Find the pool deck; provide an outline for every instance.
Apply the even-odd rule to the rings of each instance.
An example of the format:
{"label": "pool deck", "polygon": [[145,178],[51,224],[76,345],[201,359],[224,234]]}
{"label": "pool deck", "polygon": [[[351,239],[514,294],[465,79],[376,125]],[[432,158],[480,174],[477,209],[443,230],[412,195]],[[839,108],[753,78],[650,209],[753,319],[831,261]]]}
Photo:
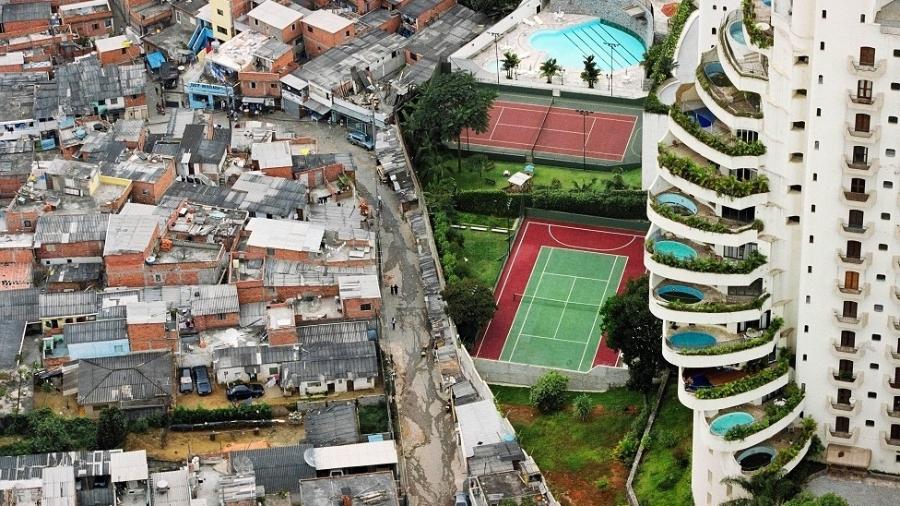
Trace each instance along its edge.
{"label": "pool deck", "polygon": [[[530,36],[539,31],[560,29],[598,19],[598,17],[566,13],[559,17],[554,13],[544,12],[528,19],[532,24],[521,23],[513,30],[505,34],[497,41],[496,54],[493,43],[472,59],[481,69],[495,74],[497,69],[491,68],[499,53],[501,64],[501,83],[508,81],[502,67],[503,53],[511,50],[522,60],[514,74],[513,80],[545,83],[546,79],[540,75],[539,67],[548,57],[547,53],[536,49],[529,42]],[[641,66],[636,65],[613,72],[613,88],[616,96],[635,97],[646,96],[642,86],[643,72]],[[564,74],[554,77],[553,83],[567,86],[587,88],[587,84],[579,78],[583,68],[565,68]],[[602,72],[600,79],[595,85],[595,89],[609,90],[609,80],[606,72]],[[535,18],[541,19],[541,23],[535,23]]]}
{"label": "pool deck", "polygon": [[659,303],[666,303],[671,302],[656,294],[659,288],[666,285],[681,285],[693,288],[703,292],[704,299],[697,303],[720,303],[741,304],[751,302],[761,296],[761,293],[757,295],[737,296],[730,295],[723,293],[711,286],[662,278],[658,285],[655,286],[653,291],[654,297]]}
{"label": "pool deck", "polygon": [[[709,334],[716,339],[716,344],[711,346],[716,346],[739,340],[745,339],[745,334],[733,333],[722,327],[709,325],[685,325],[667,329],[665,337],[668,345],[669,337],[675,334],[685,332],[700,332]],[[672,348],[676,352],[679,350]]]}

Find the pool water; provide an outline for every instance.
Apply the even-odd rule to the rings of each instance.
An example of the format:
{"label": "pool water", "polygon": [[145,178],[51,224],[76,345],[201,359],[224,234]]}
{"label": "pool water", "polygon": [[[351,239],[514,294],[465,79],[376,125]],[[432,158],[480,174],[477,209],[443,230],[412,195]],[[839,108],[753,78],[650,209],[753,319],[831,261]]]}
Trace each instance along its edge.
{"label": "pool water", "polygon": [[704,72],[709,79],[714,85],[723,87],[732,85],[727,76],[725,75],[724,70],[720,62],[709,62],[704,67]]}
{"label": "pool water", "polygon": [[657,196],[656,199],[657,203],[665,206],[684,216],[690,216],[698,214],[698,207],[691,199],[685,196],[674,193],[664,193]]}
{"label": "pool water", "polygon": [[679,260],[688,260],[696,258],[698,254],[695,249],[688,245],[675,241],[660,241],[656,243],[655,242],[654,251],[660,254],[669,255],[673,256]]}
{"label": "pool water", "polygon": [[669,336],[669,342],[672,347],[676,349],[702,348],[714,345],[716,341],[715,337],[705,332],[689,331],[685,331]]}
{"label": "pool water", "polygon": [[690,304],[701,302],[704,298],[704,292],[698,289],[690,286],[672,284],[661,286],[657,289],[657,295],[663,299],[670,302],[677,301]]}
{"label": "pool water", "polygon": [[710,432],[715,435],[719,436],[723,436],[733,427],[751,424],[755,421],[754,417],[750,414],[745,412],[733,412],[717,417],[710,425]]}
{"label": "pool water", "polygon": [[729,26],[729,32],[732,38],[737,42],[743,45],[746,45],[746,41],[744,35],[743,29],[743,25],[742,21],[736,21]]}
{"label": "pool water", "polygon": [[739,455],[737,460],[743,471],[753,471],[766,466],[774,459],[776,452],[773,448],[765,446],[761,446],[747,449]]}
{"label": "pool water", "polygon": [[[645,50],[645,44],[638,37],[599,19],[560,29],[540,30],[529,37],[529,44],[536,49],[545,53],[547,58],[554,58],[564,67],[582,69],[584,57],[594,55],[599,68],[605,71],[621,69],[637,65],[642,61]],[[612,48],[612,61],[610,57],[610,48],[609,44],[619,44]]]}
{"label": "pool water", "polygon": [[711,127],[716,119],[712,112],[708,108],[705,107],[696,109],[685,112],[688,115],[704,129]]}

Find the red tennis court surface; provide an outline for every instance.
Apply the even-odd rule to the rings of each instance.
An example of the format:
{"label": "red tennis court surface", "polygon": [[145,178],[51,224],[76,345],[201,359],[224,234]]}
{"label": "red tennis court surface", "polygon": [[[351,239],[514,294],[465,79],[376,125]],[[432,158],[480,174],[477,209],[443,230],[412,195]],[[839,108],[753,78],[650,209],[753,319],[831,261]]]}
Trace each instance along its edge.
{"label": "red tennis court surface", "polygon": [[[517,234],[513,248],[501,274],[494,296],[497,303],[497,309],[483,336],[475,345],[475,357],[498,360],[514,320],[520,301],[514,299],[514,294],[525,292],[527,283],[542,246],[546,246],[618,255],[628,257],[620,285],[616,290],[620,293],[628,280],[641,276],[645,271],[643,263],[643,234],[626,230],[563,223],[529,218],[523,222]],[[616,366],[619,360],[618,352],[607,347],[605,336],[600,342],[592,365]]]}
{"label": "red tennis court surface", "polygon": [[493,104],[487,131],[479,134],[471,130],[464,131],[462,139],[471,144],[518,150],[558,154],[619,162],[623,160],[638,117],[631,115],[591,112],[584,117],[575,109],[510,102],[497,100]]}

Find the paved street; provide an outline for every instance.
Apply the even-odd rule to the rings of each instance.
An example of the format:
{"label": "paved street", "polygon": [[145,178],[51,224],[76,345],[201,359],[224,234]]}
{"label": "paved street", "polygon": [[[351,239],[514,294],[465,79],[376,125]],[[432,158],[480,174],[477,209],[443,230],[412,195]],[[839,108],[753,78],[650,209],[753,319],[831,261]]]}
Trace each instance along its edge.
{"label": "paved street", "polygon": [[[398,201],[388,187],[379,182],[376,176],[374,154],[345,142],[346,131],[340,127],[289,119],[281,112],[257,118],[262,121],[280,124],[297,134],[317,137],[320,152],[352,152],[357,166],[358,191],[374,205],[379,194],[383,199],[380,233],[384,277],[400,287],[400,295],[391,295],[387,285],[383,287],[384,299],[382,321],[384,332],[382,343],[386,353],[393,357],[400,420],[403,463],[402,483],[408,493],[411,506],[438,506],[452,504],[454,493],[462,487],[464,473],[455,438],[455,425],[450,414],[445,411],[443,398],[438,394],[440,377],[432,361],[420,356],[421,346],[427,343],[428,334],[423,293],[413,234],[400,213]],[[215,113],[213,122],[225,124],[227,120],[223,113]],[[166,121],[167,117],[156,117],[155,110],[151,108],[151,123]],[[391,318],[397,319],[397,330],[391,330]]]}

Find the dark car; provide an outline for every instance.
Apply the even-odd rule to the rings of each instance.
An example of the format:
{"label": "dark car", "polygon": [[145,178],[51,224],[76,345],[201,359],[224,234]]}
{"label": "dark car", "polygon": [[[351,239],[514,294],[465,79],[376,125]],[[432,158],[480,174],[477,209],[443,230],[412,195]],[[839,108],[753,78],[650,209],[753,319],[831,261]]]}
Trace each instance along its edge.
{"label": "dark car", "polygon": [[194,385],[192,376],[190,368],[185,367],[179,369],[179,393],[186,394],[192,393],[194,389]]}
{"label": "dark car", "polygon": [[212,394],[213,388],[209,376],[208,369],[206,366],[194,366],[192,370],[197,393],[202,396]]}
{"label": "dark car", "polygon": [[253,383],[240,383],[232,386],[227,390],[226,395],[227,399],[231,401],[241,401],[253,398],[258,398],[264,396],[264,388],[261,384]]}

